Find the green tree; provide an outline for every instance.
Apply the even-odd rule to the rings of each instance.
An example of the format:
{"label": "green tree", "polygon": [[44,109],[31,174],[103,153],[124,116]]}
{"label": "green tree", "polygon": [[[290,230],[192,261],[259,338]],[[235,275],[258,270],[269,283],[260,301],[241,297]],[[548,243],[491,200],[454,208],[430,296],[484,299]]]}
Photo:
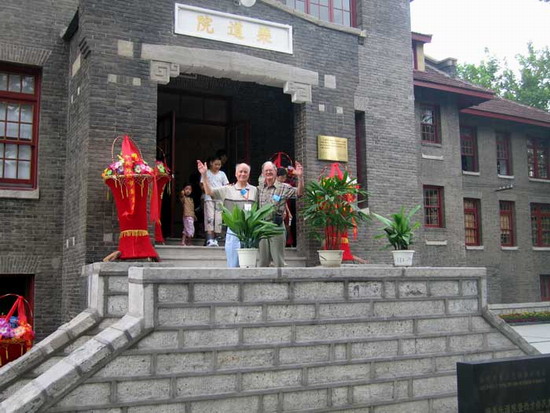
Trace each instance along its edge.
{"label": "green tree", "polygon": [[517,74],[509,68],[506,61],[502,61],[495,56],[490,54],[488,49],[484,49],[487,57],[478,64],[458,64],[457,73],[460,78],[483,87],[493,90],[502,97],[550,112],[550,50],[546,47],[539,50],[535,49],[531,42],[527,44],[527,55],[519,54],[515,56],[520,70]]}

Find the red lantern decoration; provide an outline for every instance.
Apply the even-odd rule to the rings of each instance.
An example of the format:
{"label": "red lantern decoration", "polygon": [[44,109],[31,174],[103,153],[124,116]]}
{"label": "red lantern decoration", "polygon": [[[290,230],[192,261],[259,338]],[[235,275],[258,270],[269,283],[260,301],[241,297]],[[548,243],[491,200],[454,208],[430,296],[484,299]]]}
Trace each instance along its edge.
{"label": "red lantern decoration", "polygon": [[0,366],[1,366],[23,355],[32,347],[34,338],[34,332],[27,317],[27,311],[24,304],[28,306],[29,315],[32,319],[32,315],[29,303],[22,296],[14,294],[8,294],[0,296],[0,300],[7,297],[15,297],[16,299],[10,310],[6,316],[0,316]]}
{"label": "red lantern decoration", "polygon": [[[349,243],[349,239],[347,231],[341,233],[339,243],[340,243],[340,247],[343,251],[343,261],[354,261],[354,257],[351,251]],[[344,178],[344,173],[341,169],[339,163],[331,163],[330,170],[327,176],[332,177],[337,176],[340,180]],[[356,199],[351,193],[346,196],[349,197],[348,201],[352,202]],[[356,225],[353,229],[355,238],[357,235],[357,228]],[[332,231],[328,228],[326,232],[330,233]],[[333,234],[334,237],[337,234]],[[331,234],[326,234],[329,236]]]}
{"label": "red lantern decoration", "polygon": [[[123,136],[122,151],[109,167],[105,169],[102,175],[106,184],[110,189],[116,202],[120,231],[119,248],[120,254],[119,258],[125,260],[150,258],[156,260],[160,259],[149,238],[147,215],[147,206],[150,189],[153,194],[153,198],[156,199],[157,187],[153,169],[144,161],[138,148],[129,136]],[[158,202],[151,202],[151,220],[155,222],[158,220]],[[113,154],[115,144],[119,137],[113,142]]]}

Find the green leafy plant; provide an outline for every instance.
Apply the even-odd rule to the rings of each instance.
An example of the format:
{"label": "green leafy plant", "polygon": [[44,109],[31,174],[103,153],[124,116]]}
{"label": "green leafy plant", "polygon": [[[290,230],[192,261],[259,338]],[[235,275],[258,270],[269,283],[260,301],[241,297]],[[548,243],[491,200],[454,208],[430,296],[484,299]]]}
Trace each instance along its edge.
{"label": "green leafy plant", "polygon": [[408,250],[410,245],[413,243],[413,232],[421,226],[419,222],[412,223],[411,220],[414,214],[422,207],[418,205],[408,213],[404,212],[406,208],[402,207],[399,213],[393,214],[391,215],[391,219],[374,213],[371,214],[385,226],[380,229],[384,232],[374,237],[378,239],[386,237],[389,244],[386,248],[392,247],[396,250]]}
{"label": "green leafy plant", "polygon": [[273,205],[265,205],[259,209],[257,203],[254,203],[250,211],[246,211],[235,207],[231,211],[224,207],[222,214],[223,222],[232,231],[239,240],[241,244],[241,248],[258,248],[260,240],[269,238],[284,233],[284,228],[266,219],[272,216],[274,208]]}
{"label": "green leafy plant", "polygon": [[321,178],[317,181],[308,182],[303,198],[304,208],[302,212],[307,228],[313,237],[319,240],[324,240],[324,249],[340,249],[341,240],[344,233],[362,222],[370,219],[369,215],[362,212],[358,206],[357,199],[361,197],[366,197],[368,193],[360,188],[356,180],[349,177],[346,171],[341,179],[337,176]]}
{"label": "green leafy plant", "polygon": [[550,311],[544,311],[542,312],[529,312],[521,313],[501,314],[500,317],[508,323],[517,323],[540,322],[550,322]]}

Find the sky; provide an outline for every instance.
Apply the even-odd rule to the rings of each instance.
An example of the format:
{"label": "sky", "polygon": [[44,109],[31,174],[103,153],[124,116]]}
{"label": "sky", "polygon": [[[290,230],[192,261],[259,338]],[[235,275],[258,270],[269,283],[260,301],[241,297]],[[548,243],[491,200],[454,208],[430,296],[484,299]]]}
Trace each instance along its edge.
{"label": "sky", "polygon": [[517,69],[515,62],[515,54],[527,54],[527,44],[530,40],[537,50],[550,45],[550,3],[537,0],[415,0],[410,3],[412,31],[432,35],[432,42],[425,45],[425,54],[438,60],[450,57],[458,58],[458,63],[478,63],[485,58],[485,47],[489,49],[490,53],[501,60],[505,58],[510,68]]}

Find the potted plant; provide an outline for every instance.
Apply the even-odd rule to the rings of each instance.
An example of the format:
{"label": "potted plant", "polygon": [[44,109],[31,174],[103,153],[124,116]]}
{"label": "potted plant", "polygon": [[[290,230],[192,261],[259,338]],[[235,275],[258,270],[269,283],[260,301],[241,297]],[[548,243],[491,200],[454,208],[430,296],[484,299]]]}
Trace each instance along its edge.
{"label": "potted plant", "polygon": [[393,255],[395,266],[412,266],[412,261],[415,250],[408,249],[413,242],[414,231],[419,228],[420,224],[419,222],[412,223],[411,220],[414,214],[420,209],[421,205],[417,205],[408,213],[405,212],[405,208],[402,206],[400,212],[391,215],[391,219],[374,213],[371,214],[385,226],[380,229],[384,232],[374,237],[377,239],[386,237],[388,242],[387,248],[394,247]]}
{"label": "potted plant", "polygon": [[250,210],[244,210],[235,206],[232,211],[224,207],[222,214],[223,222],[233,232],[239,240],[242,247],[236,251],[239,257],[239,267],[244,268],[255,267],[257,255],[258,247],[260,240],[269,238],[284,233],[284,228],[266,219],[273,215],[274,205],[265,205],[259,209],[257,203],[254,203]]}
{"label": "potted plant", "polygon": [[358,207],[358,197],[366,197],[367,192],[361,189],[356,180],[350,177],[347,172],[341,172],[330,176],[321,177],[318,181],[311,181],[306,186],[304,196],[302,197],[304,206],[302,213],[307,227],[312,235],[323,242],[323,249],[318,251],[321,265],[333,267],[341,264],[343,253],[341,246],[342,238],[347,236],[347,232],[353,229],[361,222],[371,218]]}

